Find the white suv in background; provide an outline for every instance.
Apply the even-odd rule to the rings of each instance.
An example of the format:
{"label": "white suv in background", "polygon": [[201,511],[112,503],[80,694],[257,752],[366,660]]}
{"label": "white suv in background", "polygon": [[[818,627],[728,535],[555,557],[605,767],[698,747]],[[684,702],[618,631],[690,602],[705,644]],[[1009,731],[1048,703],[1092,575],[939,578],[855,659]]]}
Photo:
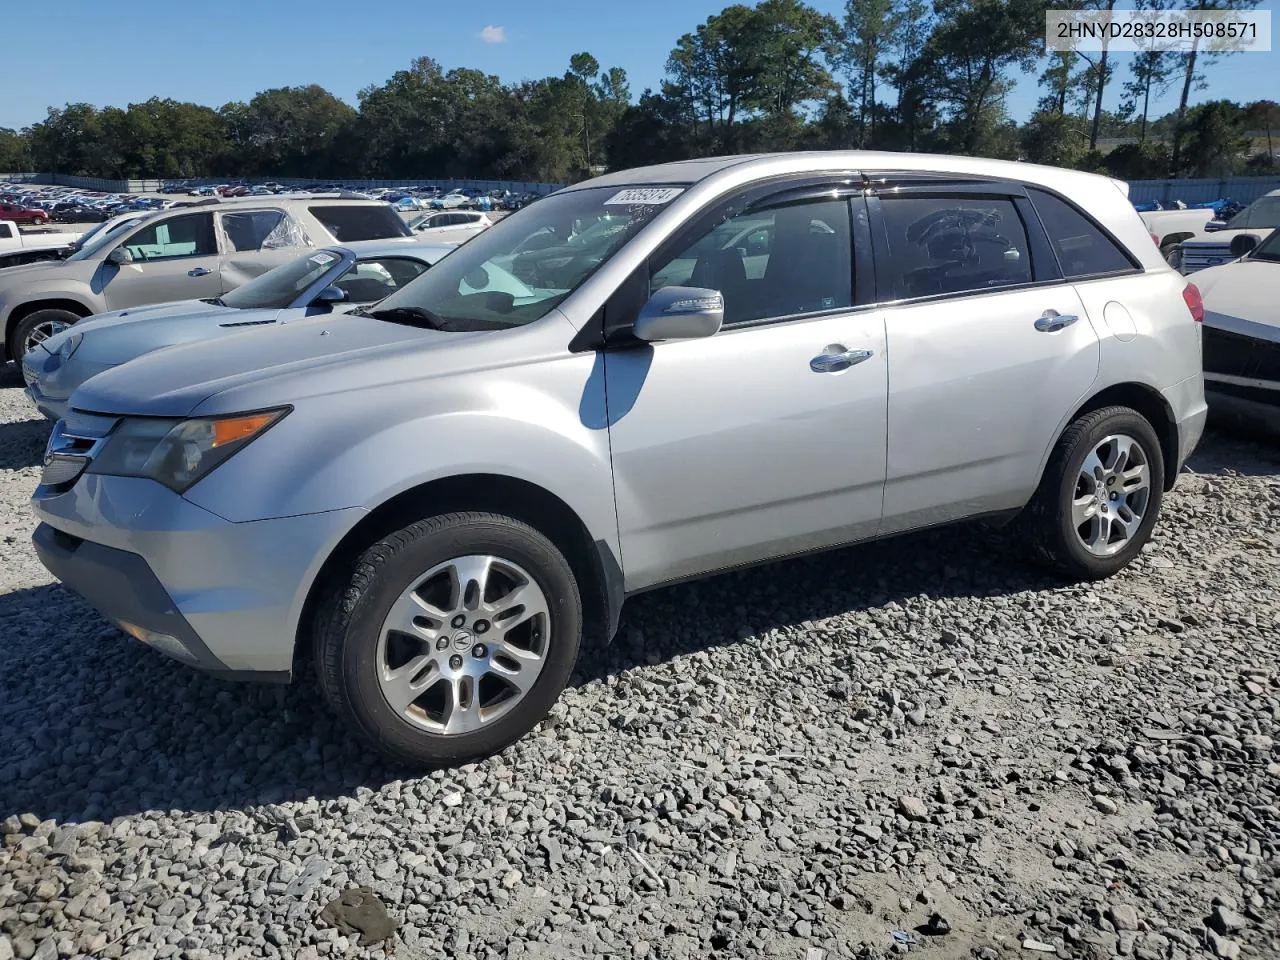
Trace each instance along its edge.
{"label": "white suv in background", "polygon": [[463,242],[493,225],[493,221],[484,212],[455,210],[451,211],[427,213],[411,221],[410,226],[414,232],[432,240]]}

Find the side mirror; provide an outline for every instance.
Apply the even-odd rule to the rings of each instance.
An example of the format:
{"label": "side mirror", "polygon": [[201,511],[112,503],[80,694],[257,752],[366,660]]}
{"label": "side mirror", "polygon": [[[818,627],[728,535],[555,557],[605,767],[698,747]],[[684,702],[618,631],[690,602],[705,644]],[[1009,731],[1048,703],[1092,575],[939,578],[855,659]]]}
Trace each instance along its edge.
{"label": "side mirror", "polygon": [[107,262],[118,265],[125,265],[133,262],[133,255],[123,246],[112,249],[105,258]]}
{"label": "side mirror", "polygon": [[1243,234],[1235,237],[1231,240],[1229,247],[1230,254],[1234,258],[1240,258],[1250,253],[1258,246],[1259,242],[1258,238],[1249,234]]}
{"label": "side mirror", "polygon": [[312,303],[319,305],[332,305],[338,303],[345,302],[348,298],[346,291],[336,286],[329,286],[319,291]]}
{"label": "side mirror", "polygon": [[641,310],[634,324],[633,333],[639,340],[650,341],[693,339],[709,337],[719,331],[724,319],[724,300],[720,291],[704,288],[673,286],[663,288],[654,293]]}

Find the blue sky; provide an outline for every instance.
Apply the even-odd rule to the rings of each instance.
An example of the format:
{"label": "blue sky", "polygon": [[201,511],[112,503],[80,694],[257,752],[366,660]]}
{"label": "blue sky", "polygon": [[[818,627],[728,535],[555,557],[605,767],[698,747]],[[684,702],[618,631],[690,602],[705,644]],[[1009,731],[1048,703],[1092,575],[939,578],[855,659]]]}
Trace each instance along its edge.
{"label": "blue sky", "polygon": [[[219,106],[269,87],[317,83],[354,104],[359,88],[382,81],[420,55],[435,57],[445,67],[470,66],[512,81],[564,72],[571,53],[587,49],[604,65],[626,68],[634,94],[660,83],[666,57],[677,38],[726,5],[727,0],[386,0],[362,4],[339,0],[224,0],[213,6],[177,6],[170,0],[132,0],[114,4],[96,0],[9,0],[0,4],[8,50],[42,47],[48,54],[9,71],[0,93],[0,126],[19,128],[43,118],[47,106],[79,101],[119,106],[159,96]],[[1196,92],[1195,98],[1280,99],[1280,48],[1268,53],[1243,53],[1224,59],[1211,70],[1209,90]],[[1014,117],[1024,120],[1038,96],[1034,74],[1021,79],[1007,102]],[[819,8],[840,16],[844,0],[810,0]],[[1176,88],[1153,107],[1155,116],[1176,106]],[[1108,107],[1118,103],[1121,83],[1109,87]],[[1262,0],[1261,9],[1272,9],[1276,0]]]}

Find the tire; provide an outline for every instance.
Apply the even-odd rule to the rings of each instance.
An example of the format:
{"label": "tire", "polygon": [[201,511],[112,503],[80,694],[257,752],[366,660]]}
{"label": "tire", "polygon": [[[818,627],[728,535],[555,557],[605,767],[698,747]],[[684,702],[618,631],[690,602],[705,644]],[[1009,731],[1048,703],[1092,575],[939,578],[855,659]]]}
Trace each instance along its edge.
{"label": "tire", "polygon": [[43,216],[38,216],[33,218],[33,224],[37,226],[42,226],[48,222],[48,218]]}
{"label": "tire", "polygon": [[1166,244],[1160,248],[1161,255],[1167,264],[1177,270],[1181,270],[1182,261],[1181,246],[1180,242]]}
{"label": "tire", "polygon": [[[560,696],[578,659],[583,617],[580,591],[569,564],[549,539],[530,526],[499,514],[450,513],[416,522],[371,545],[357,559],[344,586],[333,594],[317,618],[315,665],[326,700],[363,739],[389,759],[419,767],[453,766],[497,753],[533,729]],[[479,607],[467,591],[449,590],[453,581],[481,582],[461,573],[476,556],[493,560],[483,577],[490,583],[492,607]],[[506,620],[516,627],[504,630],[499,623],[504,590],[523,579],[540,593],[521,613]],[[390,615],[406,610],[415,625],[415,633],[386,629]],[[523,695],[502,699],[507,677],[525,677]],[[457,679],[461,670],[484,675],[470,680]],[[428,613],[443,613],[451,619],[431,618]],[[393,680],[395,670],[405,683]],[[458,706],[469,699],[470,709]]]}
{"label": "tire", "polygon": [[66,310],[50,308],[35,311],[22,318],[14,327],[8,343],[8,351],[10,359],[20,363],[28,348],[28,343],[42,328],[51,329],[59,324],[63,328],[75,324],[80,318],[77,314]]}
{"label": "tire", "polygon": [[[1131,562],[1148,540],[1159,515],[1166,475],[1160,442],[1149,422],[1133,409],[1121,406],[1111,406],[1086,413],[1069,425],[1055,445],[1036,493],[1014,525],[1036,561],[1073,580],[1097,580],[1113,575]],[[1111,459],[1124,446],[1123,439],[1132,441],[1138,452],[1129,451],[1123,464],[1132,476],[1140,457],[1145,463],[1145,496],[1141,496],[1137,483],[1123,476],[1114,476],[1109,468],[1122,465]],[[1086,458],[1097,453],[1092,479],[1086,479]],[[1104,446],[1108,438],[1124,438]],[[1088,515],[1079,528],[1074,522]],[[1115,487],[1105,481],[1113,478]]]}

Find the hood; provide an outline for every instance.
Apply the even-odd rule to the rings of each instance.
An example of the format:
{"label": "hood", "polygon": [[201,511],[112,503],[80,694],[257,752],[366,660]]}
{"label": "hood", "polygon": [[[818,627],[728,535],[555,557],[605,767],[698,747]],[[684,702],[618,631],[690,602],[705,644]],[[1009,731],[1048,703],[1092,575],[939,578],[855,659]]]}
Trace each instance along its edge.
{"label": "hood", "polygon": [[46,277],[52,279],[65,277],[69,274],[81,276],[86,280],[91,277],[100,265],[99,261],[47,260],[29,264],[6,267],[0,274],[0,291],[12,285],[23,284]]}
{"label": "hood", "polygon": [[[56,352],[63,338],[80,333],[84,340],[76,352],[89,362],[113,365],[123,363],[156,349],[231,333],[276,321],[281,311],[277,309],[244,310],[213,306],[195,301],[196,309],[175,304],[159,310],[140,309],[99,316],[78,324],[47,341],[49,352]],[[223,324],[244,325],[223,328]]]}
{"label": "hood", "polygon": [[1265,334],[1269,340],[1275,338],[1280,321],[1275,305],[1280,283],[1280,263],[1261,260],[1242,259],[1194,273],[1193,281],[1200,290],[1204,300],[1206,325],[1249,335]]}
{"label": "hood", "polygon": [[[74,331],[86,334],[93,331],[167,317],[200,313],[225,313],[233,308],[217,307],[197,299],[193,299],[134,307],[96,314],[81,321],[74,325]],[[57,349],[58,341],[72,331],[65,331],[46,341],[52,353]]]}
{"label": "hood", "polygon": [[421,376],[429,361],[420,354],[446,349],[477,338],[493,338],[493,333],[447,333],[362,317],[320,316],[278,326],[251,328],[216,340],[201,340],[148,353],[87,380],[71,396],[71,406],[80,410],[121,415],[186,416],[215,395],[218,401],[206,404],[201,413],[219,413],[291,403],[300,395]]}

